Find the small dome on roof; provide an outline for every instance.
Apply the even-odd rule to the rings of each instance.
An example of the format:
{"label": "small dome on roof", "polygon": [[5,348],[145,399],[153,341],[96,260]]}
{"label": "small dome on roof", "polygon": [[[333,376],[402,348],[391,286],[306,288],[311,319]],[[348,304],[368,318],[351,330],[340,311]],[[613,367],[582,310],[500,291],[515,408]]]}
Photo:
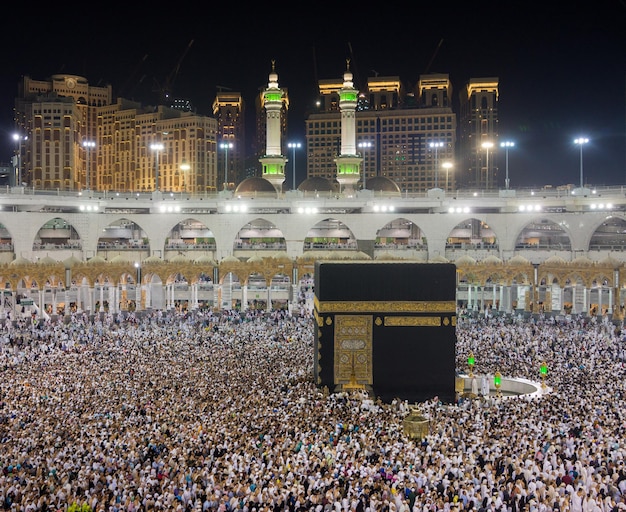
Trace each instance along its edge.
{"label": "small dome on roof", "polygon": [[522,256],[518,254],[509,259],[508,262],[509,264],[518,265],[526,265],[530,264],[530,261]]}
{"label": "small dome on roof", "polygon": [[319,192],[330,191],[334,192],[338,191],[338,183],[329,180],[325,178],[319,177],[310,177],[303,181],[297,188],[301,191],[306,191],[310,192],[321,191]]}
{"label": "small dome on roof", "polygon": [[270,181],[264,178],[258,177],[250,177],[243,180],[236,188],[234,193],[236,196],[243,195],[253,195],[259,193],[269,193],[276,194],[276,190]]}
{"label": "small dome on roof", "polygon": [[37,263],[42,264],[55,264],[59,262],[48,255],[46,255],[46,256],[40,259],[39,259]]}
{"label": "small dome on roof", "polygon": [[217,261],[216,263],[214,259],[207,255],[203,255],[198,257],[195,261],[195,263],[202,264],[207,264],[213,266],[217,266]]}
{"label": "small dome on roof", "polygon": [[384,176],[375,176],[367,179],[365,184],[365,188],[377,192],[385,192],[394,194],[401,195],[401,190],[395,182],[389,178]]}
{"label": "small dome on roof", "polygon": [[553,255],[549,257],[543,262],[545,263],[553,265],[563,265],[567,263],[563,258],[557,255]]}
{"label": "small dome on roof", "polygon": [[100,256],[96,255],[94,256],[88,260],[87,259],[87,264],[91,265],[105,263],[107,262],[107,260]]}
{"label": "small dome on roof", "polygon": [[503,262],[500,258],[492,254],[484,258],[482,261],[483,264],[502,264]]}
{"label": "small dome on roof", "polygon": [[113,263],[126,263],[130,262],[129,258],[126,255],[122,254],[118,254],[110,260],[112,264]]}
{"label": "small dome on roof", "polygon": [[476,259],[468,255],[463,255],[461,256],[455,260],[455,264],[460,265],[476,265]]}
{"label": "small dome on roof", "polygon": [[575,265],[584,266],[591,266],[595,263],[591,259],[585,256],[578,256],[571,262],[575,264]]}
{"label": "small dome on roof", "polygon": [[70,268],[77,264],[83,263],[81,262],[83,261],[73,255],[63,261],[65,268]]}
{"label": "small dome on roof", "polygon": [[190,259],[186,256],[182,254],[177,254],[169,260],[170,262],[179,263],[189,263]]}

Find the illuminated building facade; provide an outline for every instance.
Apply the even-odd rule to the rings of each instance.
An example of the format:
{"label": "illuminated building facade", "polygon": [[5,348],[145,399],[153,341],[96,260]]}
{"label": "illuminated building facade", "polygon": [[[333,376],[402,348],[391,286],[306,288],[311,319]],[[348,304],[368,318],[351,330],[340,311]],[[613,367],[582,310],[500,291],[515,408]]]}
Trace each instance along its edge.
{"label": "illuminated building facade", "polygon": [[485,78],[483,79],[471,79],[460,93],[460,131],[461,181],[463,185],[469,188],[484,189],[498,189],[498,168],[496,164],[495,151],[498,146],[499,131],[498,126],[498,115],[499,83],[498,78]]}

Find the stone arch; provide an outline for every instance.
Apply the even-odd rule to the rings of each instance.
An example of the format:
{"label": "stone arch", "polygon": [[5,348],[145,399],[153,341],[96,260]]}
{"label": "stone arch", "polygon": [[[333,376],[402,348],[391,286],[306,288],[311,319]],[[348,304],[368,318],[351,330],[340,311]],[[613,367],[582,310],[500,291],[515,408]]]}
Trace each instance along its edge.
{"label": "stone arch", "polygon": [[214,233],[202,222],[192,217],[188,217],[175,224],[169,232],[166,238],[165,246],[166,260],[168,252],[172,251],[176,253],[191,251],[198,251],[204,254],[208,254],[212,256],[216,249],[216,242]]}
{"label": "stone arch", "polygon": [[339,250],[358,251],[357,241],[351,229],[339,219],[329,217],[318,222],[310,228],[305,237],[304,242],[304,252],[315,250],[320,250],[329,251]]}
{"label": "stone arch", "polygon": [[613,215],[608,215],[596,228],[589,239],[588,250],[596,250],[615,251],[617,252],[626,250],[626,219]]}
{"label": "stone arch", "polygon": [[74,226],[66,219],[62,217],[53,217],[45,222],[38,230],[33,241],[33,252],[36,253],[43,251],[70,250],[74,250],[78,251],[82,250],[82,242],[78,233]]}
{"label": "stone arch", "polygon": [[260,217],[258,217],[245,224],[238,232],[235,238],[233,249],[236,256],[240,251],[286,251],[286,241],[283,232],[272,222]]}
{"label": "stone arch", "polygon": [[450,232],[446,240],[446,250],[455,249],[465,249],[469,247],[473,248],[498,249],[498,240],[496,235],[492,228],[484,221],[477,218],[472,217],[463,220],[456,225]]}
{"label": "stone arch", "polygon": [[104,227],[98,238],[97,245],[98,255],[108,260],[110,260],[119,255],[124,254],[129,260],[139,261],[146,258],[150,255],[150,244],[146,233],[142,227],[134,221],[124,217],[122,217],[113,221]]}
{"label": "stone arch", "polygon": [[0,263],[8,263],[13,260],[14,246],[13,237],[9,230],[4,224],[0,223]]}
{"label": "stone arch", "polygon": [[386,223],[384,226],[377,230],[374,245],[374,254],[384,251],[414,251],[428,253],[428,246],[426,236],[420,227],[412,221],[403,217],[399,217]]}
{"label": "stone arch", "polygon": [[571,251],[572,247],[570,234],[563,223],[558,223],[546,218],[539,218],[524,225],[519,234],[514,245],[516,250],[527,250],[531,249],[538,250],[549,250]]}

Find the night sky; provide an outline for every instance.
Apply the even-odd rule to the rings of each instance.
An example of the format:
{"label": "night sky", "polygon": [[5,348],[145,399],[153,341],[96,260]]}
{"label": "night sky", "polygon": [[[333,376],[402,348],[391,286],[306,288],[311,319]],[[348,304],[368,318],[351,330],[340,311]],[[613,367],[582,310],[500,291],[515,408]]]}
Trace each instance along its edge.
{"label": "night sky", "polygon": [[[318,79],[341,79],[349,58],[357,86],[365,83],[369,76],[398,76],[410,89],[425,72],[446,73],[451,77],[454,101],[469,78],[499,77],[500,87],[500,139],[514,140],[517,146],[508,153],[511,188],[579,183],[580,149],[572,140],[581,135],[590,139],[583,152],[585,182],[597,186],[626,184],[626,0],[603,0],[595,2],[521,2],[435,3],[426,7],[417,2],[383,2],[375,5],[341,4],[218,4],[199,10],[186,3],[157,11],[156,4],[107,6],[102,9],[52,8],[34,12],[29,4],[7,6],[10,36],[5,44],[0,110],[0,127],[3,132],[0,161],[8,162],[14,150],[12,111],[21,75],[43,80],[58,72],[85,76],[92,85],[112,84],[114,95],[132,98],[146,105],[157,103],[158,92],[172,75],[171,89],[175,96],[190,98],[198,114],[209,115],[218,86],[242,93],[253,118],[255,95],[266,86],[273,59],[276,63],[280,86],[289,90],[290,104],[288,140],[304,141],[304,115],[314,104]],[[504,153],[500,151],[497,162],[504,171]]]}

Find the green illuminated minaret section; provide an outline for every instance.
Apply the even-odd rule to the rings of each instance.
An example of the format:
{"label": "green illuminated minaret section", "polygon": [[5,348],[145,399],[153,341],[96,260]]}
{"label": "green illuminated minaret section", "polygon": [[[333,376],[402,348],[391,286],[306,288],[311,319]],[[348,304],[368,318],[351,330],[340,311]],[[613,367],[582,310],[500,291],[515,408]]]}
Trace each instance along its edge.
{"label": "green illuminated minaret section", "polygon": [[356,185],[360,178],[360,167],[363,159],[357,154],[356,147],[356,111],[358,96],[358,90],[354,87],[353,80],[353,74],[350,72],[348,59],[347,64],[347,68],[343,76],[344,80],[342,89],[339,92],[340,99],[339,104],[341,115],[341,153],[335,160],[337,167],[337,180],[340,184],[342,193],[350,195],[356,192]]}
{"label": "green illuminated minaret section", "polygon": [[266,150],[264,155],[259,160],[262,164],[262,177],[272,183],[278,193],[282,192],[282,185],[285,180],[285,169],[287,158],[281,154],[281,113],[285,94],[283,90],[279,88],[278,81],[278,75],[275,70],[275,61],[272,61],[272,69],[269,75],[268,87],[264,90],[263,95],[264,105],[266,113]]}

